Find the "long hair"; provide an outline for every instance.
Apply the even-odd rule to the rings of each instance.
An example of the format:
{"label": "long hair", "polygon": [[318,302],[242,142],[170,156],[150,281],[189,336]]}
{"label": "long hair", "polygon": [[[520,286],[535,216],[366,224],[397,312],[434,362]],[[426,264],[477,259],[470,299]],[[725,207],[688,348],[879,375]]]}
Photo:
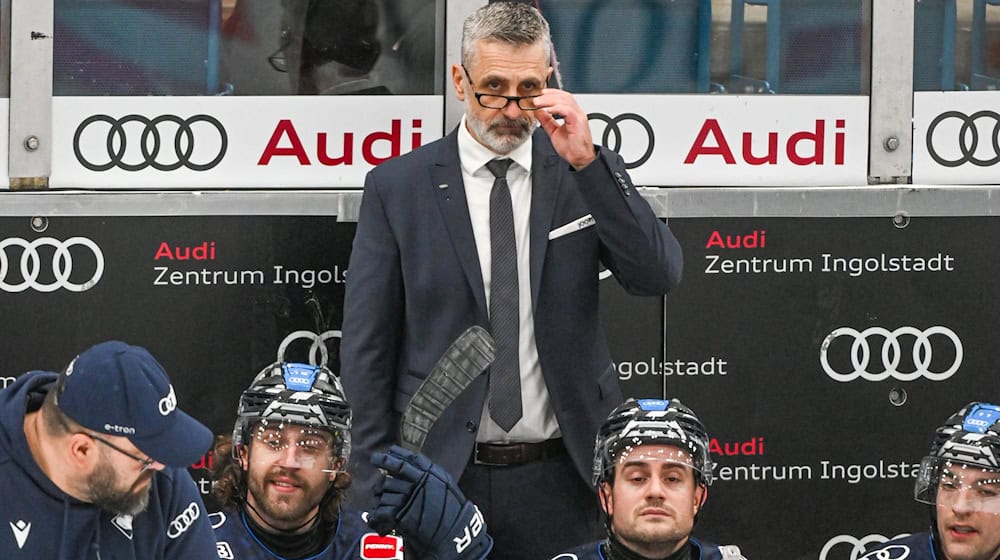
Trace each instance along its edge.
{"label": "long hair", "polygon": [[[247,474],[239,462],[234,458],[232,437],[228,435],[218,435],[213,446],[214,457],[213,473],[213,493],[223,509],[235,510],[243,507],[246,501],[247,487]],[[345,470],[337,473],[320,503],[320,513],[322,520],[329,523],[337,520],[342,499],[351,482],[351,476]]]}

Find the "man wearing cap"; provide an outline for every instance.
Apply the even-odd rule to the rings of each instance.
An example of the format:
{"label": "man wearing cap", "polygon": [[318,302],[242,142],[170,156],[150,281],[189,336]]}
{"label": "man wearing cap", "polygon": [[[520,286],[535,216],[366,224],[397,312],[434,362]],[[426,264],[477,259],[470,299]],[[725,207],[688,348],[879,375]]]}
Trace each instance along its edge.
{"label": "man wearing cap", "polygon": [[692,410],[677,400],[630,399],[612,411],[598,433],[595,447],[592,480],[598,492],[608,534],[604,540],[583,545],[556,556],[551,560],[745,560],[739,548],[733,545],[716,545],[694,538],[693,531],[697,517],[707,499],[708,487],[711,483],[713,463],[709,453],[709,438],[704,426]]}
{"label": "man wearing cap", "polygon": [[873,546],[860,560],[995,560],[1000,559],[1000,405],[983,402],[971,402],[950,417],[936,432],[929,454],[922,459],[914,490],[915,500],[930,505],[930,529]]}
{"label": "man wearing cap", "polygon": [[153,559],[216,559],[215,543],[202,499],[185,467],[197,461],[211,444],[211,431],[177,408],[176,395],[163,368],[147,350],[116,341],[100,343],[77,356],[61,374],[42,371],[27,372],[0,393],[0,515],[0,558],[83,560],[118,558]]}

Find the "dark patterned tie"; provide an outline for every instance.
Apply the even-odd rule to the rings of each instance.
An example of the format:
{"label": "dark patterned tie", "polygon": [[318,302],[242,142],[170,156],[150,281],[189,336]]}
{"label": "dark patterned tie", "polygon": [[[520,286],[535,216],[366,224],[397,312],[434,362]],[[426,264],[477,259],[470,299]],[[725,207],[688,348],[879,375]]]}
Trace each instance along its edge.
{"label": "dark patterned tie", "polygon": [[491,160],[486,166],[495,177],[490,196],[491,276],[489,309],[492,334],[497,347],[496,358],[491,366],[490,379],[490,398],[489,405],[492,419],[505,431],[509,432],[522,416],[519,358],[519,299],[516,242],[511,198],[506,176],[511,159]]}

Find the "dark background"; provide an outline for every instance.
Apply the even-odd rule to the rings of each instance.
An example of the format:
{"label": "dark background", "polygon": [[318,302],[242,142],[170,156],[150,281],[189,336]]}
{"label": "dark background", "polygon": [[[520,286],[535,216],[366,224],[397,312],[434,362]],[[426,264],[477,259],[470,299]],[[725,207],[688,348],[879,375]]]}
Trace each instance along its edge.
{"label": "dark background", "polygon": [[[902,229],[887,218],[675,218],[668,221],[686,251],[682,285],[665,299],[628,297],[612,279],[601,280],[604,325],[616,360],[631,363],[632,377],[621,382],[627,396],[679,397],[699,414],[720,449],[741,454],[715,454],[719,469],[767,465],[772,472],[758,480],[717,480],[695,532],[705,540],[740,545],[748,558],[854,559],[850,544],[830,542],[837,537],[858,540],[926,529],[928,509],[912,500],[910,469],[895,478],[824,478],[822,462],[839,465],[917,464],[928,448],[934,428],[969,400],[998,400],[991,362],[991,318],[996,315],[992,240],[1000,239],[1000,222],[991,218],[914,218]],[[0,292],[1,377],[12,378],[29,369],[61,370],[78,351],[105,339],[120,339],[149,348],[170,372],[181,405],[219,434],[231,430],[239,393],[260,369],[274,361],[279,343],[292,331],[328,332],[340,329],[345,271],[355,226],[329,217],[271,216],[188,216],[180,217],[53,217],[44,232],[33,231],[29,217],[0,218],[0,238],[88,237],[100,247],[106,263],[102,279],[88,292]],[[914,327],[922,331],[934,325],[949,327],[960,338],[965,353],[959,370],[946,381],[833,381],[819,365],[820,345],[835,328]],[[844,257],[951,255],[954,272],[866,272],[859,276],[820,272],[822,252]],[[178,270],[263,270],[264,285],[154,286],[156,265]],[[707,254],[728,258],[795,258],[815,261],[812,273],[706,274]],[[274,264],[290,269],[331,270],[337,281],[312,287],[272,284]],[[174,247],[214,243],[214,261],[154,260],[163,241]],[[724,359],[726,374],[661,375],[657,367],[663,360],[701,363]],[[765,248],[705,248],[713,230],[734,237],[765,230]],[[931,337],[932,371],[944,371],[956,356],[944,337]],[[93,256],[80,246],[72,248],[74,282],[91,277],[95,266]],[[830,345],[830,363],[841,372],[850,371],[850,342],[843,337]],[[7,247],[7,283],[20,282],[21,248]],[[900,337],[900,371],[913,371],[913,338]],[[39,249],[41,281],[52,281],[52,247]],[[871,372],[878,372],[884,340],[870,336]],[[291,345],[288,358],[306,362],[309,343],[302,340]],[[335,337],[328,342],[331,366],[338,369],[338,345]],[[656,373],[639,374],[638,362],[653,363]],[[205,470],[193,469],[194,478],[207,490]],[[889,395],[905,393],[905,402],[893,405]]]}

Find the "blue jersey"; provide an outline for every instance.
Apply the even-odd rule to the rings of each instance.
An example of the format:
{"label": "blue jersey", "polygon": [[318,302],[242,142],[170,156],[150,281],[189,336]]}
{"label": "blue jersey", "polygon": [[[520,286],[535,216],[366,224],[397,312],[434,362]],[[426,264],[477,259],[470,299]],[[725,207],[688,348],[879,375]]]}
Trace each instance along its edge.
{"label": "blue jersey", "polygon": [[[333,539],[324,550],[310,557],[309,560],[403,560],[403,543],[400,537],[392,535],[381,536],[371,530],[360,513],[348,511],[340,514]],[[253,535],[249,528],[243,511],[226,511],[210,515],[216,533],[218,558],[229,560],[286,560],[282,557],[271,551]]]}
{"label": "blue jersey", "polygon": [[29,372],[19,377],[11,386],[0,392],[0,516],[0,558],[7,560],[31,559],[62,560],[207,560],[215,558],[214,540],[203,502],[193,481],[185,469],[169,468],[155,473],[152,479],[147,510],[133,516],[110,513],[95,505],[77,500],[59,489],[41,470],[33,458],[24,435],[24,418],[30,403],[36,407],[57,378],[56,374],[47,372]]}
{"label": "blue jersey", "polygon": [[933,538],[930,533],[924,532],[894,539],[887,542],[874,545],[866,550],[866,554],[857,560],[896,560],[900,559],[913,560],[937,560]]}
{"label": "blue jersey", "polygon": [[[693,560],[746,560],[736,545],[718,545],[702,542],[694,538],[689,539],[694,548]],[[606,560],[601,549],[601,544],[605,541],[597,541],[573,549],[555,556],[550,560]]]}

